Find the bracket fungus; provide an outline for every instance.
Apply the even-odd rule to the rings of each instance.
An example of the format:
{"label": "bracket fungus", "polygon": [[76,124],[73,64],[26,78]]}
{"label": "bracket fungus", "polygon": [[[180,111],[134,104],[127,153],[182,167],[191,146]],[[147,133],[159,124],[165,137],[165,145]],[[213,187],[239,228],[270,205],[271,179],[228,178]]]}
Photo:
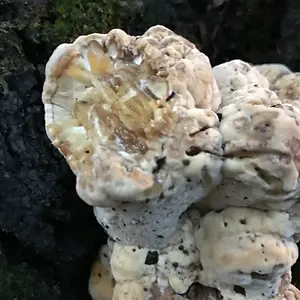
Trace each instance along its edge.
{"label": "bracket fungus", "polygon": [[202,198],[219,182],[222,150],[222,138],[217,128],[219,121],[216,112],[220,102],[220,94],[213,76],[209,59],[190,42],[162,26],[154,26],[139,37],[128,36],[124,31],[117,29],[111,31],[107,34],[93,34],[79,37],[73,44],[62,44],[54,52],[46,66],[46,77],[42,98],[45,105],[45,118],[47,133],[53,144],[61,151],[77,178],[76,188],[79,196],[89,204],[95,206],[94,210],[98,221],[106,228],[109,235],[125,244],[159,247],[165,246],[176,228],[179,217],[189,206]]}
{"label": "bracket fungus", "polygon": [[89,290],[93,300],[160,300],[190,299],[237,300],[242,299],[265,300],[300,300],[299,290],[291,285],[291,268],[298,258],[297,242],[300,236],[299,181],[300,159],[300,76],[281,64],[268,64],[255,66],[238,59],[212,67],[207,56],[199,51],[192,43],[163,26],[153,26],[140,36],[132,36],[119,29],[115,29],[106,34],[92,34],[78,37],[73,43],[59,45],[48,61],[42,99],[45,106],[45,122],[48,137],[65,158],[76,177],[76,190],[81,199],[94,208],[95,217],[108,234],[107,244],[102,246],[91,272]]}
{"label": "bracket fungus", "polygon": [[223,117],[219,127],[220,132],[223,138],[224,160],[222,168],[223,182],[203,201],[212,209],[221,209],[232,206],[254,207],[264,209],[286,209],[295,203],[300,191],[299,173],[300,121],[300,110],[295,106],[281,101],[276,92],[270,90],[267,78],[262,76],[257,70],[249,64],[239,60],[234,60],[214,67],[213,71],[222,95],[222,103],[219,110]]}

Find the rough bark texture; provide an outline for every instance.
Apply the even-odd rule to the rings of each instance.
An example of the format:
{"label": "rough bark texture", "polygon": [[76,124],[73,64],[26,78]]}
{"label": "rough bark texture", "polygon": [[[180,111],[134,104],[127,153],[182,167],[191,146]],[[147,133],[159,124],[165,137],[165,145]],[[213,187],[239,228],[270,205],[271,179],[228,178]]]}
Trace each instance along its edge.
{"label": "rough bark texture", "polygon": [[[129,1],[113,0],[90,1],[86,0],[42,0],[20,1],[0,0],[0,211],[0,239],[2,249],[10,263],[28,262],[31,266],[39,265],[59,283],[61,300],[89,299],[87,288],[90,265],[99,246],[106,236],[96,222],[91,209],[78,198],[75,191],[75,179],[61,156],[51,145],[45,134],[41,98],[45,64],[51,53],[58,44],[71,40],[78,35],[98,31],[105,32],[114,27],[120,27],[132,34],[141,34],[151,25],[162,24],[193,41],[210,57],[213,65],[230,59],[239,58],[255,63],[270,62],[284,63],[294,70],[300,71],[300,2],[292,0],[229,0],[225,1],[171,0],[133,0]],[[14,299],[19,293],[10,282],[12,295],[3,297],[0,287],[0,296],[4,299]],[[27,294],[17,299],[36,299]]]}

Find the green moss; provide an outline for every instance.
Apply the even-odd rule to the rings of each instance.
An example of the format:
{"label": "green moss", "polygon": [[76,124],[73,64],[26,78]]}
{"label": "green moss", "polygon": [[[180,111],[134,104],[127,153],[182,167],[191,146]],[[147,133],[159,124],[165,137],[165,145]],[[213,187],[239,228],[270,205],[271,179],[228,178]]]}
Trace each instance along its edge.
{"label": "green moss", "polygon": [[[7,14],[7,19],[0,20],[0,40],[4,42],[0,45],[0,74],[5,75],[21,73],[26,70],[32,67],[32,63],[39,63],[43,62],[43,50],[51,51],[60,44],[66,42],[71,42],[80,35],[97,32],[102,33],[106,33],[111,29],[121,27],[121,13],[126,5],[127,1],[115,0],[52,0],[47,4],[43,2],[33,2],[28,5],[20,5],[11,3],[8,7]],[[11,12],[13,12],[15,18],[9,18]],[[24,52],[24,44],[30,53]],[[28,48],[35,49],[36,55]],[[28,54],[32,56],[28,60]]]}
{"label": "green moss", "polygon": [[119,17],[120,7],[119,0],[100,0],[96,1],[82,0],[56,0],[51,10],[50,11],[52,22],[48,21],[44,23],[44,38],[52,42],[57,43],[73,41],[77,36],[96,32],[105,33],[112,29],[120,26]]}

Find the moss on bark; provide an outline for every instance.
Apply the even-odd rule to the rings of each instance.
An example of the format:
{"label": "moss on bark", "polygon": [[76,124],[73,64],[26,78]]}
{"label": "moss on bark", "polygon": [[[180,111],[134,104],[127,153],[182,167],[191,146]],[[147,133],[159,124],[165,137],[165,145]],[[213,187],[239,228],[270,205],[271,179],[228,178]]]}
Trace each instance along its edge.
{"label": "moss on bark", "polygon": [[[0,74],[7,75],[18,74],[32,67],[28,60],[44,64],[50,53],[45,53],[45,48],[51,52],[55,47],[64,42],[71,42],[80,35],[96,32],[101,32],[105,33],[114,28],[121,26],[120,21],[120,13],[123,7],[120,0],[99,0],[95,1],[87,0],[52,0],[47,2],[43,1],[39,2],[30,2],[30,4],[20,3],[12,1],[8,1],[4,4],[0,4],[0,10],[4,17],[0,22],[0,40],[3,41],[0,45],[0,61]],[[30,49],[36,49],[36,54]],[[28,54],[24,48],[28,47]]]}
{"label": "moss on bark", "polygon": [[82,0],[56,0],[48,16],[49,20],[43,23],[43,34],[45,39],[52,42],[67,42],[72,40],[79,35],[92,33],[95,32],[106,32],[113,28],[120,26],[119,15],[121,7],[118,0],[100,0],[96,1]]}

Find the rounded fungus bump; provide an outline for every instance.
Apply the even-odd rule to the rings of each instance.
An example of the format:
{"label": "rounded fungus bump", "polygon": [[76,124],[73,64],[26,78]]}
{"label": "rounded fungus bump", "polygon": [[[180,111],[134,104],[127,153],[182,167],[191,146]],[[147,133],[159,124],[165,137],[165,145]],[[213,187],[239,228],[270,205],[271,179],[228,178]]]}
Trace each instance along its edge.
{"label": "rounded fungus bump", "polygon": [[270,85],[270,89],[275,92],[282,102],[291,104],[295,107],[300,108],[300,72],[292,72],[287,66],[280,64],[265,64],[261,65],[258,65],[254,67],[264,76],[268,79]]}
{"label": "rounded fungus bump", "polygon": [[267,79],[260,74],[257,69],[242,61],[234,60],[214,67],[213,71],[222,96],[222,102],[218,112],[222,114],[222,120],[219,126],[219,130],[223,138],[223,154],[224,160],[222,168],[223,174],[223,182],[204,200],[212,209],[220,209],[230,206],[243,206],[267,209],[285,209],[294,202],[289,201],[299,196],[299,166],[298,149],[300,144],[299,109],[291,104],[282,102],[274,91],[269,90]]}
{"label": "rounded fungus bump", "polygon": [[292,73],[292,72],[287,66],[280,64],[270,63],[268,64],[256,65],[254,66],[256,70],[258,70],[260,74],[262,74],[269,82],[271,90],[272,89],[274,85],[278,80],[284,76]]}
{"label": "rounded fungus bump", "polygon": [[283,296],[282,300],[300,300],[300,293],[299,289],[294,286],[295,285],[290,284],[288,288],[284,291],[284,298]]}
{"label": "rounded fungus bump", "polygon": [[106,266],[101,262],[102,261],[97,259],[94,263],[92,267],[89,282],[89,293],[91,296],[93,300],[111,300],[112,298],[115,285],[115,281],[110,270],[110,266]]}
{"label": "rounded fungus bump", "polygon": [[267,299],[279,295],[282,281],[282,276],[289,271],[298,258],[298,249],[293,237],[295,233],[295,227],[288,213],[273,211],[264,212],[258,209],[229,207],[218,213],[214,212],[210,212],[203,217],[201,221],[200,227],[195,234],[197,247],[199,251],[203,269],[199,277],[199,281],[201,284],[217,288],[222,292],[225,291],[233,290],[235,286],[243,287],[246,299]]}

